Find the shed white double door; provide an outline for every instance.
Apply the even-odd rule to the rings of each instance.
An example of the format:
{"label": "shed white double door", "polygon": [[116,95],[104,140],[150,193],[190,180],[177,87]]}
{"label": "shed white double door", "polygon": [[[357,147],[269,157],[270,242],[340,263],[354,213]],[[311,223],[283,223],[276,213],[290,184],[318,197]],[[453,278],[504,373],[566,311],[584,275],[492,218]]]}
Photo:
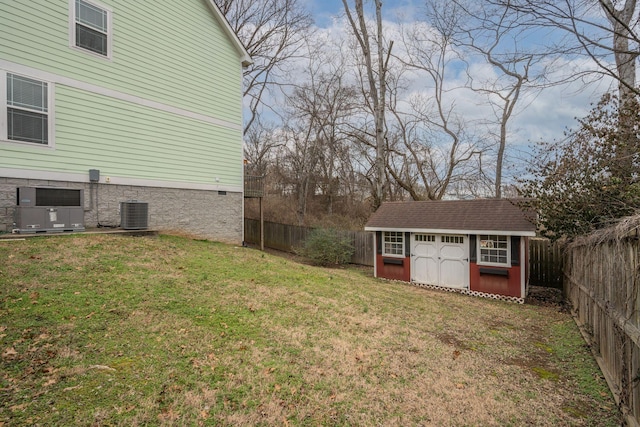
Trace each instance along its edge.
{"label": "shed white double door", "polygon": [[455,235],[433,234],[411,233],[411,281],[432,285],[461,289],[469,289],[469,274],[468,235]]}

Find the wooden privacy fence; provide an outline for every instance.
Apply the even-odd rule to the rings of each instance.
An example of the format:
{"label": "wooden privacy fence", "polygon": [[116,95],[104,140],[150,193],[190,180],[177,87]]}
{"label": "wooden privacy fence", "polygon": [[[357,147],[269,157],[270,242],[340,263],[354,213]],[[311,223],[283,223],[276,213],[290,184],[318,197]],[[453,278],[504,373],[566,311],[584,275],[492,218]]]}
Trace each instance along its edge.
{"label": "wooden privacy fence", "polygon": [[[289,252],[295,251],[296,248],[302,247],[307,236],[313,229],[313,228],[269,222],[264,222],[264,243],[265,247],[279,250]],[[355,251],[350,263],[373,266],[374,252],[373,233],[361,231],[342,231],[343,234],[351,239]],[[260,244],[260,221],[254,219],[244,218],[245,230],[245,242],[253,244]]]}
{"label": "wooden privacy fence", "polygon": [[548,287],[562,289],[563,285],[563,272],[562,274],[563,263],[562,252],[560,246],[557,242],[552,242],[548,239],[540,238],[532,238],[529,242],[529,257],[530,265],[529,270],[530,274],[529,281],[529,285]]}
{"label": "wooden privacy fence", "polygon": [[[530,239],[530,285],[558,288],[562,289],[562,255],[559,245],[551,242],[547,239]],[[303,245],[308,234],[313,228],[269,222],[264,222],[264,243],[265,247],[288,252],[292,252]],[[374,252],[374,237],[372,232],[356,231],[343,231],[351,240],[355,250],[351,262],[359,265],[373,266]],[[260,244],[260,220],[245,218],[245,241],[252,244]]]}
{"label": "wooden privacy fence", "polygon": [[573,310],[574,316],[595,356],[614,396],[627,420],[628,425],[636,426],[640,425],[640,291],[640,244],[638,240],[639,217],[627,219],[614,228],[603,231],[577,241],[568,246],[565,255],[565,292]]}

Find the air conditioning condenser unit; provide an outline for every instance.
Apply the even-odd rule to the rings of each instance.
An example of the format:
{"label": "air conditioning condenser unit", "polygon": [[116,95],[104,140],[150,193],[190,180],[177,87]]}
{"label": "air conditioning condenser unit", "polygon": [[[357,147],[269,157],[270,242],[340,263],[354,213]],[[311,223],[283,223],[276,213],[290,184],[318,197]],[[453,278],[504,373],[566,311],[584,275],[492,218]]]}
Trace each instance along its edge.
{"label": "air conditioning condenser unit", "polygon": [[121,228],[129,230],[139,230],[148,228],[148,203],[134,200],[129,201],[120,202],[121,223]]}

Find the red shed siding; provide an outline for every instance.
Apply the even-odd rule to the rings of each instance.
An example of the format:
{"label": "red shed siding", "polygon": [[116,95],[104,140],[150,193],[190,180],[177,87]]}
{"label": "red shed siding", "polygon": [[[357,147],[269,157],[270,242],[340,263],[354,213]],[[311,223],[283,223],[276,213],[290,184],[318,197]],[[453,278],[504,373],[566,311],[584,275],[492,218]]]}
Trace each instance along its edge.
{"label": "red shed siding", "polygon": [[513,266],[509,268],[491,267],[490,270],[496,270],[508,272],[508,276],[493,274],[481,273],[480,269],[484,267],[474,263],[470,263],[470,290],[477,291],[486,293],[517,297],[524,297],[521,294],[521,266]]}
{"label": "red shed siding", "polygon": [[[411,281],[411,271],[410,264],[411,260],[410,257],[398,258],[385,257],[380,254],[376,254],[376,277],[394,280],[399,280],[409,282]],[[395,262],[400,262],[403,264],[393,264],[384,262],[385,259],[394,261]]]}

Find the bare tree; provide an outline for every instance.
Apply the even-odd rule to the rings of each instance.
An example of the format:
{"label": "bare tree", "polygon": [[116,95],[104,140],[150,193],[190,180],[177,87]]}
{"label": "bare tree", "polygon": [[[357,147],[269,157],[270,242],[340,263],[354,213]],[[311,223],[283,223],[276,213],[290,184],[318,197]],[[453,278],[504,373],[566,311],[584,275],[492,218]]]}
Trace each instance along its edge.
{"label": "bare tree", "polygon": [[285,158],[289,164],[292,173],[291,177],[295,187],[295,192],[297,199],[297,206],[296,213],[299,226],[304,224],[307,211],[307,204],[310,193],[315,190],[315,179],[317,175],[317,167],[320,155],[322,141],[317,139],[312,125],[309,121],[305,123],[300,123],[287,129],[286,135],[287,141],[287,154]]}
{"label": "bare tree", "polygon": [[308,198],[321,192],[326,200],[326,213],[331,214],[333,210],[333,199],[342,181],[335,171],[348,169],[341,162],[351,160],[344,156],[346,142],[342,129],[355,107],[357,98],[355,88],[346,82],[346,68],[342,57],[331,49],[339,49],[339,46],[327,46],[316,43],[308,45],[308,57],[305,75],[306,80],[297,86],[287,98],[287,107],[290,130],[295,128],[295,132],[287,132],[290,147],[289,156],[292,168],[297,175],[298,215],[298,223],[304,223]]}
{"label": "bare tree", "polygon": [[502,195],[503,169],[508,142],[508,127],[523,90],[539,89],[545,86],[546,68],[539,65],[545,57],[532,51],[532,47],[524,47],[527,35],[520,23],[517,15],[507,8],[497,8],[482,2],[458,0],[444,3],[437,0],[429,0],[427,16],[431,24],[442,33],[452,33],[452,43],[468,63],[476,58],[490,65],[494,74],[477,76],[471,71],[473,67],[467,66],[468,85],[472,90],[485,96],[496,118],[487,122],[488,127],[497,128],[489,133],[495,137],[497,144],[495,163],[494,196],[499,199]]}
{"label": "bare tree", "polygon": [[454,185],[458,187],[468,179],[477,182],[482,180],[482,171],[476,167],[480,165],[482,150],[470,130],[472,123],[457,112],[454,95],[447,89],[447,74],[456,58],[451,48],[454,34],[455,15],[448,15],[454,20],[448,25],[449,31],[438,30],[423,23],[414,25],[403,32],[403,47],[406,54],[396,58],[414,73],[418,73],[427,92],[411,97],[408,103],[401,103],[396,89],[399,85],[394,84],[390,90],[391,96],[390,109],[394,118],[394,137],[390,139],[389,172],[397,184],[406,190],[413,199],[441,199]]}
{"label": "bare tree", "polygon": [[289,80],[287,76],[287,65],[299,55],[299,50],[304,44],[307,33],[313,21],[310,15],[304,8],[304,2],[300,0],[214,0],[238,36],[253,59],[254,63],[244,70],[244,94],[250,114],[245,123],[245,132],[249,129],[257,119],[261,108],[264,104],[265,96],[271,88],[282,85]]}
{"label": "bare tree", "polygon": [[[362,83],[369,88],[364,90],[367,103],[374,117],[376,154],[375,159],[375,175],[374,210],[382,203],[384,196],[385,170],[385,136],[386,76],[388,68],[388,63],[393,44],[391,41],[386,49],[383,35],[382,16],[382,0],[374,0],[375,8],[375,33],[371,37],[364,9],[363,0],[355,0],[355,19],[347,0],[342,0],[348,22],[362,54],[364,68],[366,75],[366,82]],[[372,44],[377,51],[373,51]]]}
{"label": "bare tree", "polygon": [[[600,5],[611,25],[613,32],[613,49],[616,65],[619,87],[619,94],[623,103],[632,98],[637,89],[636,84],[636,60],[638,57],[639,40],[637,38],[636,29],[637,17],[635,17],[635,22],[631,23],[636,13],[636,0],[626,0],[620,9],[610,0],[600,0]],[[630,44],[635,44],[633,50]]]}
{"label": "bare tree", "polygon": [[[322,176],[322,191],[327,200],[326,211],[330,216],[333,212],[333,203],[340,186],[348,184],[345,177],[353,177],[351,170],[346,137],[344,131],[344,123],[349,119],[352,112],[355,108],[355,103],[357,99],[357,90],[344,82],[344,70],[340,68],[325,74],[317,88],[317,94],[321,108],[318,112],[318,123],[322,137],[326,144],[321,156],[320,165]],[[348,172],[346,175],[337,171]]]}
{"label": "bare tree", "polygon": [[394,183],[406,191],[412,200],[438,200],[451,193],[454,188],[459,191],[464,188],[467,195],[477,193],[486,179],[481,168],[482,151],[467,128],[468,124],[460,117],[453,114],[442,116],[433,113],[440,108],[424,94],[414,96],[410,102],[410,112],[401,112],[393,102],[389,107],[394,119],[390,125],[388,143],[387,170]]}
{"label": "bare tree", "polygon": [[[517,13],[519,23],[524,27],[547,28],[554,32],[561,31],[566,35],[560,41],[553,37],[547,38],[554,43],[548,43],[548,53],[559,55],[587,55],[598,67],[592,71],[611,77],[618,82],[619,94],[623,101],[632,94],[640,94],[636,85],[636,62],[638,58],[640,42],[638,20],[637,0],[485,0],[489,3]],[[615,62],[611,62],[612,55]]]}
{"label": "bare tree", "polygon": [[248,175],[262,176],[266,175],[276,148],[282,145],[282,141],[278,138],[275,124],[265,124],[258,119],[251,128],[245,133],[244,142],[244,147],[245,159],[247,163],[246,171]]}
{"label": "bare tree", "polygon": [[578,54],[585,55],[593,61],[597,68],[592,71],[614,78],[618,85],[618,102],[615,106],[619,112],[617,143],[605,148],[614,149],[617,159],[610,171],[611,175],[622,182],[630,183],[631,179],[626,172],[632,168],[633,157],[637,154],[638,137],[635,131],[636,122],[632,115],[626,114],[626,110],[635,108],[640,91],[637,86],[636,77],[636,62],[640,53],[639,22],[637,0],[599,0],[595,1],[575,0],[487,0],[519,15],[519,22],[524,26],[547,27],[565,32],[564,46],[553,46],[552,52],[563,55],[570,54]]}

